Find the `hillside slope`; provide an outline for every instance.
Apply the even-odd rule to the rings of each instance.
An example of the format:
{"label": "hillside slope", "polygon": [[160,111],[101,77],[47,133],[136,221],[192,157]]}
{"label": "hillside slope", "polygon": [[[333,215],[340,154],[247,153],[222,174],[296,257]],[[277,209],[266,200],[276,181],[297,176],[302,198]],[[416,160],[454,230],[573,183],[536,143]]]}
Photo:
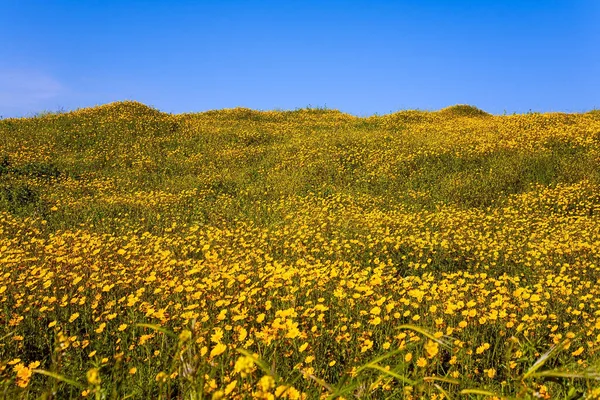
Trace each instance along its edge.
{"label": "hillside slope", "polygon": [[[335,384],[360,398],[435,398],[445,391],[460,399],[462,389],[486,389],[503,396],[561,398],[593,391],[593,382],[546,375],[524,374],[547,350],[558,344],[542,369],[566,368],[585,377],[600,370],[600,119],[599,113],[494,116],[470,106],[455,106],[436,112],[406,111],[363,119],[333,110],[257,111],[240,108],[170,116],[136,102],[122,102],[61,114],[0,120],[0,390],[10,398],[54,393],[57,398],[115,394],[120,398],[248,398],[320,398]],[[241,348],[257,354],[269,368],[240,353]],[[75,381],[57,381],[36,369],[57,373]],[[385,353],[380,366],[364,365]]]}
{"label": "hillside slope", "polygon": [[[378,196],[393,204],[408,204],[431,209],[440,204],[468,207],[486,207],[502,203],[509,195],[527,192],[536,184],[551,186],[581,182],[600,183],[598,144],[600,140],[600,119],[597,114],[542,114],[492,116],[472,107],[456,106],[436,112],[404,111],[379,117],[359,118],[331,110],[307,109],[288,112],[263,112],[246,109],[221,110],[195,114],[167,115],[136,102],[124,102],[37,118],[0,120],[0,153],[4,194],[0,209],[16,211],[27,208],[24,214],[48,216],[43,205],[56,193],[76,201],[82,197],[82,185],[93,199],[95,194],[127,196],[136,191],[166,190],[175,193],[184,190],[210,190],[214,195],[243,193],[248,199],[289,195],[340,193]],[[34,210],[24,201],[9,200],[6,192],[26,190],[39,200]]]}

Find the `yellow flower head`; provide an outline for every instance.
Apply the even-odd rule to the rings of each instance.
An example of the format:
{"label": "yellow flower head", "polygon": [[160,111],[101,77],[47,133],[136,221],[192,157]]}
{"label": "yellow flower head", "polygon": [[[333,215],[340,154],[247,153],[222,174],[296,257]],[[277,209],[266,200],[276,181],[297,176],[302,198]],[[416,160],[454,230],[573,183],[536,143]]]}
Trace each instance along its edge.
{"label": "yellow flower head", "polygon": [[234,366],[234,371],[239,374],[243,377],[245,377],[253,371],[254,369],[255,362],[253,358],[248,356],[240,356],[237,360]]}
{"label": "yellow flower head", "polygon": [[260,379],[259,384],[260,389],[264,392],[268,392],[274,388],[275,386],[275,382],[273,377],[269,375],[265,375]]}
{"label": "yellow flower head", "polygon": [[210,353],[210,358],[213,358],[220,355],[226,351],[227,347],[225,344],[219,343],[214,346]]}
{"label": "yellow flower head", "polygon": [[29,368],[22,363],[17,363],[13,368],[16,373],[17,378],[16,383],[18,386],[23,388],[28,386],[30,380],[33,372],[32,371],[33,368]]}
{"label": "yellow flower head", "polygon": [[89,370],[88,370],[86,374],[87,379],[90,384],[96,386],[100,385],[101,380],[99,375],[99,371],[97,368],[93,368]]}
{"label": "yellow flower head", "polygon": [[424,345],[426,352],[427,358],[431,358],[430,359],[434,357],[438,354],[439,350],[439,344],[434,341],[430,340]]}

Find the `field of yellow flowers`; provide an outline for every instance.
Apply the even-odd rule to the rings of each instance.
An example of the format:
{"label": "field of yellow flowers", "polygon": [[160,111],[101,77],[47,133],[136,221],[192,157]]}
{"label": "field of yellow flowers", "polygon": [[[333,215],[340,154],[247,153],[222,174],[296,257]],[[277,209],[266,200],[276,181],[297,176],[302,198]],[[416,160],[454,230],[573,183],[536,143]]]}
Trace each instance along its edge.
{"label": "field of yellow flowers", "polygon": [[353,399],[600,398],[600,112],[492,116],[471,106],[455,106],[437,112],[405,111],[364,119],[328,109],[264,112],[238,108],[193,114],[167,115],[137,102],[123,102],[58,114],[0,121],[0,394],[3,398],[188,399]]}

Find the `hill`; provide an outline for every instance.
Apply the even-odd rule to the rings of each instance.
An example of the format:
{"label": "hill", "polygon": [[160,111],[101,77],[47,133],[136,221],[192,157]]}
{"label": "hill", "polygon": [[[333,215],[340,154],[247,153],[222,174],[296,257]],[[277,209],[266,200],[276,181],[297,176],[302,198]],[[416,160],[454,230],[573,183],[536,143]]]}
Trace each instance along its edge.
{"label": "hill", "polygon": [[[54,392],[57,398],[115,394],[132,398],[243,398],[249,393],[258,398],[317,398],[338,388],[359,398],[440,398],[445,393],[468,398],[469,389],[487,390],[501,396],[558,398],[593,392],[593,381],[565,378],[566,373],[591,378],[600,359],[600,266],[600,117],[598,113],[494,116],[464,104],[433,112],[408,110],[364,119],[333,110],[258,111],[240,108],[171,116],[137,102],[120,102],[66,113],[0,121],[0,326],[0,387],[10,398]],[[544,367],[534,372],[530,368],[538,361]]]}
{"label": "hill", "polygon": [[[505,201],[509,195],[527,192],[535,184],[550,186],[586,181],[600,183],[600,167],[596,161],[600,122],[595,114],[544,114],[492,116],[471,106],[453,106],[437,112],[404,111],[379,117],[359,118],[333,110],[305,109],[288,112],[264,112],[238,108],[193,114],[169,115],[135,102],[123,102],[37,118],[0,120],[1,154],[4,174],[13,184],[35,192],[58,190],[64,196],[71,190],[63,186],[92,180],[110,182],[117,193],[139,190],[150,191],[168,187],[174,191],[198,189],[233,191],[244,190],[251,196],[262,196],[266,190],[272,197],[292,194],[323,193],[358,193],[382,197],[392,204],[407,204],[430,208],[442,203],[465,207],[486,207]],[[41,185],[37,178],[71,178]],[[22,207],[4,196],[4,209]],[[422,193],[418,201],[409,193]]]}

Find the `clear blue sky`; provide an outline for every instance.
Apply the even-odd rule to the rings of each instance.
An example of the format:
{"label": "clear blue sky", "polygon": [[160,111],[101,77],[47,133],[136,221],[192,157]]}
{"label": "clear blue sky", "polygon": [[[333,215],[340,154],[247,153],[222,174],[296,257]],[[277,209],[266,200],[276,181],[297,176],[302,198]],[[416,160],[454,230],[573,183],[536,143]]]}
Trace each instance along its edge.
{"label": "clear blue sky", "polygon": [[165,111],[178,113],[241,106],[257,109],[292,109],[309,106],[325,106],[358,115],[384,114],[402,109],[437,109],[460,103],[472,104],[492,113],[539,111],[581,112],[600,107],[600,0],[416,1],[226,1],[130,1],[0,0],[0,116],[20,116],[43,110],[71,109],[127,99],[140,101]]}

